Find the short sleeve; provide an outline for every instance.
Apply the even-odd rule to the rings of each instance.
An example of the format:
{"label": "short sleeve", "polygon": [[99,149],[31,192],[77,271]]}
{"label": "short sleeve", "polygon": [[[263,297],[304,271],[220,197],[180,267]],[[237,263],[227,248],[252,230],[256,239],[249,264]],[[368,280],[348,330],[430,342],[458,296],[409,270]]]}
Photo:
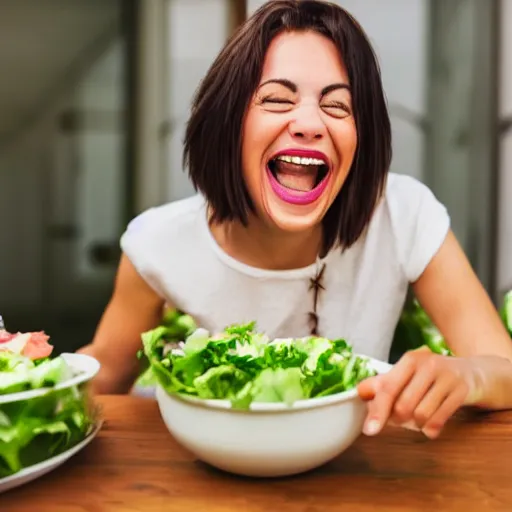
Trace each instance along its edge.
{"label": "short sleeve", "polygon": [[158,217],[156,208],[150,208],[131,220],[122,236],[120,240],[120,246],[122,251],[127,257],[140,275],[154,290],[158,295],[163,296],[163,292],[158,279],[154,272],[154,262],[152,261],[158,249],[157,245],[158,237],[156,236]]}
{"label": "short sleeve", "polygon": [[445,240],[451,225],[449,214],[446,208],[426,185],[409,176],[393,175],[388,184],[387,197],[397,251],[405,276],[409,282],[415,282],[422,274]]}

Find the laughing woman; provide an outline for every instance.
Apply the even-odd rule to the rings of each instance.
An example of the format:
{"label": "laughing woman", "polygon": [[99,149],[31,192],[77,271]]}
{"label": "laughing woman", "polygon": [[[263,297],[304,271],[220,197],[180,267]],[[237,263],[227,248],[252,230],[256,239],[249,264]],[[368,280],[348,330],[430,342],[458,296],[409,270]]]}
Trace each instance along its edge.
{"label": "laughing woman", "polygon": [[331,338],[345,337],[358,352],[386,360],[409,284],[457,357],[449,358],[421,350],[407,353],[388,374],[369,379],[358,386],[361,397],[369,402],[365,433],[376,435],[387,421],[414,421],[428,437],[437,437],[447,419],[463,404],[492,409],[512,407],[512,344],[496,312],[451,231],[448,213],[426,186],[409,177],[389,173],[391,157],[391,129],[377,61],[363,30],[347,12],[334,4],[311,0],[275,0],[264,5],[244,24],[222,50],[205,77],[194,100],[185,138],[184,160],[199,195],[146,211],[131,222],[121,240],[123,252],[114,292],[91,345],[81,350],[98,358],[103,366],[94,386],[98,393],[127,393],[137,377],[137,350],[141,347],[140,333],[159,324],[164,303],[188,312],[204,327],[215,332],[230,324],[256,320],[258,327],[273,337],[303,336],[313,332]]}

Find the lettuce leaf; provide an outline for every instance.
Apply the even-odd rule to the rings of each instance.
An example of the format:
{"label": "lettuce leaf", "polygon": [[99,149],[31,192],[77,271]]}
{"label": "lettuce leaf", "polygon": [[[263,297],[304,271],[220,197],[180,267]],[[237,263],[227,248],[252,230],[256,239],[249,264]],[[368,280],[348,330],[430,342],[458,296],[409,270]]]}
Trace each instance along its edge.
{"label": "lettuce leaf", "polygon": [[48,459],[71,448],[85,438],[96,420],[96,414],[90,403],[85,384],[57,391],[50,391],[43,396],[21,401],[0,404],[0,478],[11,475],[23,469]]}
{"label": "lettuce leaf", "polygon": [[28,358],[8,351],[0,351],[0,395],[18,392],[45,387],[51,387],[67,379],[72,377],[72,371],[63,358],[57,357],[53,359],[49,359],[36,363]]}
{"label": "lettuce leaf", "polygon": [[364,379],[376,374],[368,365],[365,359],[354,355],[348,343],[342,339],[335,340],[319,337],[312,337],[269,340],[268,336],[255,331],[255,322],[230,326],[214,336],[204,329],[197,329],[189,335],[183,344],[169,348],[165,340],[165,327],[161,326],[142,335],[143,347],[153,375],[157,382],[170,393],[180,393],[204,399],[219,399],[230,400],[233,407],[241,409],[249,408],[252,402],[280,402],[292,405],[295,401],[342,392],[353,388]]}
{"label": "lettuce leaf", "polygon": [[[12,475],[23,469],[48,459],[72,447],[83,440],[96,422],[96,412],[90,403],[86,383],[58,390],[54,386],[65,382],[75,375],[73,368],[61,357],[50,357],[52,347],[48,344],[45,335],[37,339],[31,337],[31,350],[13,350],[12,345],[0,344],[0,395],[39,389],[44,393],[40,396],[0,404],[0,478]],[[29,339],[23,333],[18,339]]]}
{"label": "lettuce leaf", "polygon": [[[160,326],[152,331],[149,338],[143,335],[143,342],[146,337],[146,343],[150,343],[153,348],[161,350],[172,343],[182,342],[196,330],[196,324],[191,316],[178,310],[167,310],[164,315]],[[142,361],[142,366],[140,374],[136,382],[136,387],[152,387],[157,384],[158,379],[153,370],[152,366],[149,362],[144,348],[137,354]]]}

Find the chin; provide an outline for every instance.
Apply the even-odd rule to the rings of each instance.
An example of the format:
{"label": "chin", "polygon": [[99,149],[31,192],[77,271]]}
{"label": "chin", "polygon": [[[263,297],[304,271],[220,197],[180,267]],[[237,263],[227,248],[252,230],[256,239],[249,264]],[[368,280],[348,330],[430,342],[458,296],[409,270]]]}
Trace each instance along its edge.
{"label": "chin", "polygon": [[322,217],[317,215],[305,217],[292,214],[288,214],[277,211],[267,211],[267,216],[271,221],[272,225],[280,231],[288,233],[302,233],[307,232],[321,223]]}
{"label": "chin", "polygon": [[[262,194],[262,200],[266,216],[270,220],[271,224],[281,231],[291,233],[296,233],[305,232],[310,230],[321,224],[323,218],[331,203],[333,176],[330,174],[326,176],[326,182],[321,185],[321,193],[313,200],[307,200],[313,195],[309,192],[305,193],[297,193],[293,191],[288,192],[281,190],[276,191],[276,185],[271,180],[267,173],[263,181]],[[313,191],[316,195],[319,191]]]}

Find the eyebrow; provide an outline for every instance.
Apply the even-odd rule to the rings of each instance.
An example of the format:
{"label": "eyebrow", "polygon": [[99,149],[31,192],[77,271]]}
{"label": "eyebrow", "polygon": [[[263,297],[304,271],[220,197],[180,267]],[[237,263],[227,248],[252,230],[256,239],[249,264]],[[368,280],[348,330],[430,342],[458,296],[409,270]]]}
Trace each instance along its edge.
{"label": "eyebrow", "polygon": [[[289,89],[291,92],[296,93],[298,89],[297,85],[293,82],[287,79],[282,79],[279,78],[275,79],[270,79],[260,84],[259,88],[271,83],[279,84]],[[344,89],[348,90],[350,93],[350,88],[348,84],[344,83],[334,83],[323,88],[321,92],[321,96],[324,96],[329,93],[335,90]]]}
{"label": "eyebrow", "polygon": [[336,83],[328,86],[322,89],[321,95],[323,96],[335,90],[344,89],[348,90],[350,93],[350,88],[348,84],[344,83]]}
{"label": "eyebrow", "polygon": [[291,81],[287,79],[281,79],[277,78],[279,79],[270,79],[260,84],[259,88],[271,83],[279,84],[287,88],[293,92],[296,93],[298,89],[297,85]]}

